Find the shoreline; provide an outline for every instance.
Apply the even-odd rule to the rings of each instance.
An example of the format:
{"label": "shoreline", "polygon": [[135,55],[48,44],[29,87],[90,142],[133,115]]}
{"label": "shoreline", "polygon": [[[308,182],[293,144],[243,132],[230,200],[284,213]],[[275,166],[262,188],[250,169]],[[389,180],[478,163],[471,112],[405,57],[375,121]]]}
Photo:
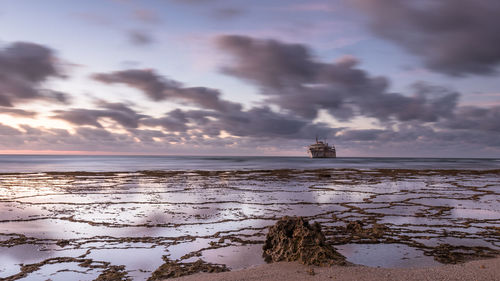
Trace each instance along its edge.
{"label": "shoreline", "polygon": [[427,280],[472,280],[493,281],[497,280],[500,275],[500,257],[488,259],[474,260],[463,263],[455,264],[449,264],[427,267],[392,268],[369,267],[360,265],[348,266],[336,266],[326,267],[308,266],[300,264],[296,262],[283,262],[267,264],[234,271],[218,273],[201,273],[175,278],[164,280],[188,281],[255,281],[259,280],[278,281],[323,280],[361,281],[394,280],[416,281]]}

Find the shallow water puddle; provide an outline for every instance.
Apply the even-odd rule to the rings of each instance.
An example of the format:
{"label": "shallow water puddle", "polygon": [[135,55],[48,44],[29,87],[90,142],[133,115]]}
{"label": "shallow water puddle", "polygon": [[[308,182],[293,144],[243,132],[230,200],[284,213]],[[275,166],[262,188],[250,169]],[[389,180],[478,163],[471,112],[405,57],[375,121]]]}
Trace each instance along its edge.
{"label": "shallow water puddle", "polygon": [[340,253],[347,257],[347,261],[356,264],[374,267],[398,268],[411,267],[419,267],[439,265],[439,262],[435,261],[432,256],[427,256],[421,251],[403,244],[348,244],[335,246],[335,247]]}

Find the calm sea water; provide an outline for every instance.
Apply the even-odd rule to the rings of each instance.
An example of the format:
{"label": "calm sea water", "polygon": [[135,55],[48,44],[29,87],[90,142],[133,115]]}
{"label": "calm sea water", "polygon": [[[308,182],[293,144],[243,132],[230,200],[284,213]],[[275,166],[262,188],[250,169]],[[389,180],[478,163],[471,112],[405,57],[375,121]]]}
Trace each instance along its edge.
{"label": "calm sea water", "polygon": [[439,158],[371,158],[347,157],[331,159],[312,159],[305,157],[280,157],[212,156],[86,156],[36,155],[0,155],[0,172],[34,172],[57,171],[127,171],[150,170],[244,170],[267,169],[306,169],[329,168],[357,168],[361,169],[382,168],[411,169],[500,169],[500,159],[489,159]]}

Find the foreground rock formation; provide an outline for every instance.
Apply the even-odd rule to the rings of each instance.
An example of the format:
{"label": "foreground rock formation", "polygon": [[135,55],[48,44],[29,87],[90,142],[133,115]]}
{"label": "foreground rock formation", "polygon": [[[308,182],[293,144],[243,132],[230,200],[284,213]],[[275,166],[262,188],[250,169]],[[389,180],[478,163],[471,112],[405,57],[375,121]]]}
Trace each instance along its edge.
{"label": "foreground rock formation", "polygon": [[325,243],[325,237],[321,231],[321,227],[319,223],[309,224],[303,217],[282,217],[275,225],[270,227],[267,235],[265,244],[263,247],[263,256],[266,262],[293,261],[297,261],[305,265],[315,265],[319,266],[334,265],[347,265],[345,257],[340,254],[331,246]]}

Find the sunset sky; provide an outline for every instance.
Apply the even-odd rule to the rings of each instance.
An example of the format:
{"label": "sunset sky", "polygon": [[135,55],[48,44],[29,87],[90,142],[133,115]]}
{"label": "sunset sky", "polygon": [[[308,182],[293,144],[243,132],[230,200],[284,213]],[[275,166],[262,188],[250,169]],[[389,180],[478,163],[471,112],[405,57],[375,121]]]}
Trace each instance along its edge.
{"label": "sunset sky", "polygon": [[437,157],[500,157],[500,0],[334,0],[330,1],[218,0],[94,0],[78,1],[56,0],[0,0],[0,153],[126,154],[181,155],[275,155],[306,156],[305,148],[318,136],[336,145],[338,156]]}

